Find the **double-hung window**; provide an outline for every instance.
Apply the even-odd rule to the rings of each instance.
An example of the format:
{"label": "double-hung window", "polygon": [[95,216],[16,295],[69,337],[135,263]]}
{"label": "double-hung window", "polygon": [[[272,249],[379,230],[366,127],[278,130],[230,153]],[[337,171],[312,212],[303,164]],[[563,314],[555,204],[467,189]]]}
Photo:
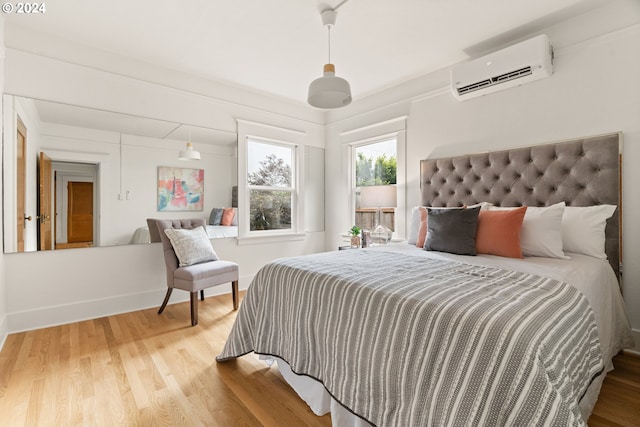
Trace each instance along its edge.
{"label": "double-hung window", "polygon": [[295,217],[291,212],[295,212],[296,196],[296,147],[292,145],[255,138],[248,138],[247,143],[247,177],[249,198],[249,230],[252,234],[269,231],[274,232],[281,230],[290,232],[296,230]]}
{"label": "double-hung window", "polygon": [[[395,231],[395,218],[397,171],[397,138],[393,136],[372,141],[354,144],[352,150],[354,176],[353,181],[353,193],[355,197],[355,225],[366,230],[372,230],[378,225],[383,225],[391,231]],[[363,197],[365,192],[368,197]],[[362,190],[366,187],[366,191]]]}

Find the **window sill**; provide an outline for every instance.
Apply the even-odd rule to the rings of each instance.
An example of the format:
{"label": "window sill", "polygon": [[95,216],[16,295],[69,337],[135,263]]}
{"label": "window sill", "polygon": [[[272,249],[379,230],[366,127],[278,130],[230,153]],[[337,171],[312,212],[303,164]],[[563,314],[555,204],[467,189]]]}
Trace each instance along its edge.
{"label": "window sill", "polygon": [[305,233],[279,233],[275,234],[269,234],[257,236],[257,235],[246,236],[242,237],[238,237],[238,245],[247,245],[260,244],[281,242],[288,241],[300,241],[305,239],[306,235]]}

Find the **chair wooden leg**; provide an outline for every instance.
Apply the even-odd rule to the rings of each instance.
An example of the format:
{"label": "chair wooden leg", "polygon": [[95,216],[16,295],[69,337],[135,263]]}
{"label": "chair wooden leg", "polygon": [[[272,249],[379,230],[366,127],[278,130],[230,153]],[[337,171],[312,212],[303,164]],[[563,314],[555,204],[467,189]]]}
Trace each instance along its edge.
{"label": "chair wooden leg", "polygon": [[198,324],[198,293],[197,291],[195,292],[191,292],[190,294],[191,312],[191,322],[192,326],[194,326]]}
{"label": "chair wooden leg", "polygon": [[161,314],[165,308],[169,300],[172,293],[173,288],[169,287],[167,290],[167,292],[163,302],[161,306],[158,311],[158,314]]}
{"label": "chair wooden leg", "polygon": [[238,309],[238,281],[233,281],[232,284],[232,293],[233,305],[233,309],[236,310]]}
{"label": "chair wooden leg", "polygon": [[205,297],[204,296],[204,290],[202,290],[201,289],[200,294],[201,301],[204,301]]}

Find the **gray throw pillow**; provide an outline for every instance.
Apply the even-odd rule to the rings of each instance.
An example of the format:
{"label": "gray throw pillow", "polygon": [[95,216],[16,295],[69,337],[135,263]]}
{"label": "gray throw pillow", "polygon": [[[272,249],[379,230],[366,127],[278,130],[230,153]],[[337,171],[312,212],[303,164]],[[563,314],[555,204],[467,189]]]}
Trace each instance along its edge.
{"label": "gray throw pillow", "polygon": [[180,265],[178,266],[182,267],[204,262],[219,260],[215,252],[208,237],[204,227],[197,227],[193,229],[165,229],[164,231],[170,241]]}
{"label": "gray throw pillow", "polygon": [[478,218],[480,206],[472,208],[444,210],[438,209],[428,209],[427,233],[424,248],[426,250],[446,252],[463,255],[476,255],[476,234]]}
{"label": "gray throw pillow", "polygon": [[209,225],[215,225],[219,226],[220,225],[223,213],[223,208],[213,208],[210,214],[209,221]]}

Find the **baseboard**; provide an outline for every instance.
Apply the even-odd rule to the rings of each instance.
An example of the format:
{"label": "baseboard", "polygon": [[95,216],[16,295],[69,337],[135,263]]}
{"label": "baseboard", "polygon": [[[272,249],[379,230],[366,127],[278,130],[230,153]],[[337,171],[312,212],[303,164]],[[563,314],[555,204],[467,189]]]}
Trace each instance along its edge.
{"label": "baseboard", "polygon": [[[166,287],[156,290],[136,293],[55,306],[44,307],[32,310],[8,313],[0,328],[4,325],[4,338],[9,333],[15,333],[89,320],[107,316],[146,309],[159,306],[166,293]],[[213,296],[231,293],[231,286],[216,286],[205,290],[205,296]],[[190,295],[186,292],[174,292],[171,297],[170,304],[188,301]],[[253,277],[242,277],[239,281],[239,290],[247,289]]]}
{"label": "baseboard", "polygon": [[624,350],[635,354],[636,355],[640,356],[640,330],[636,329],[632,329],[631,331],[633,339],[634,339],[635,345],[633,348],[628,349]]}
{"label": "baseboard", "polygon": [[0,320],[0,349],[1,351],[3,347],[5,342],[8,335],[8,328],[7,317],[5,314]]}

